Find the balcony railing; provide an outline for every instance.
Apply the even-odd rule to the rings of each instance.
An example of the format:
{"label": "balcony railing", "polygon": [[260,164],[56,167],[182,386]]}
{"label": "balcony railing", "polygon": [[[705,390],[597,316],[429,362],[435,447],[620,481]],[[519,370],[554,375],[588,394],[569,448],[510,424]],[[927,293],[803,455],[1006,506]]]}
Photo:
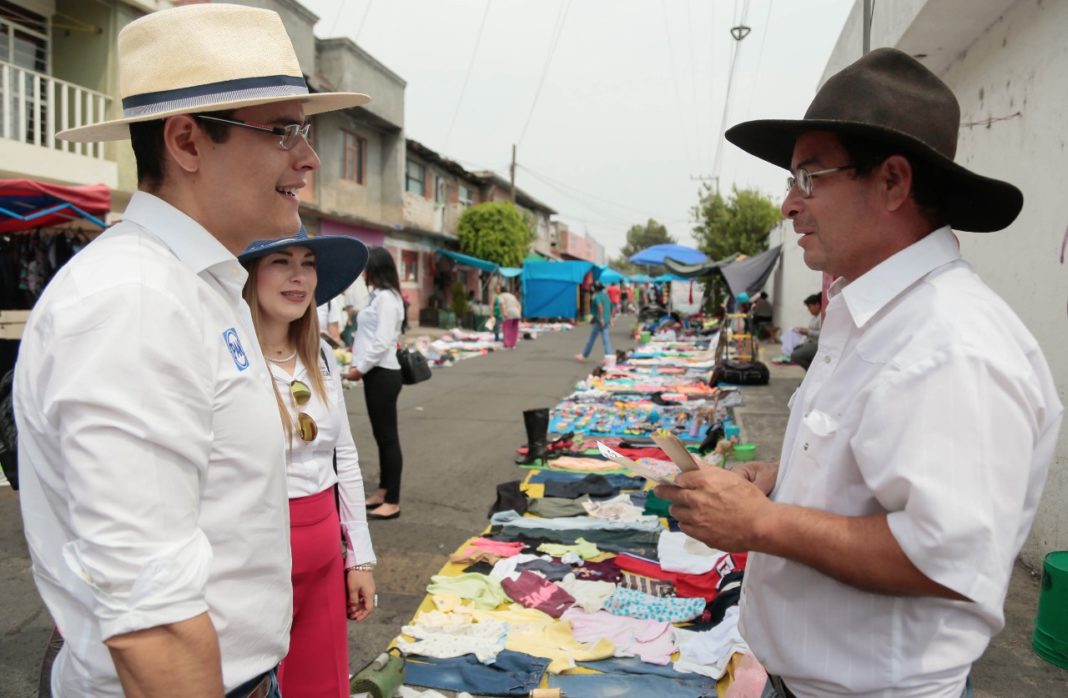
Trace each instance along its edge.
{"label": "balcony railing", "polygon": [[0,61],[0,137],[32,145],[104,159],[104,143],[73,143],[56,139],[55,132],[105,120],[110,99],[107,95],[31,70]]}

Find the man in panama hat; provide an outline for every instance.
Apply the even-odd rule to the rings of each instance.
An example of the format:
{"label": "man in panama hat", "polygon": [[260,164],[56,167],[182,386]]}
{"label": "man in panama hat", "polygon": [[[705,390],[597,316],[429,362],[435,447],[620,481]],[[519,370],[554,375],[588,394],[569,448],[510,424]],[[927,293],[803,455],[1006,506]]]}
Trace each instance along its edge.
{"label": "man in panama hat", "polygon": [[1004,623],[1002,606],[1015,558],[1030,529],[1057,438],[1063,409],[1038,343],[1009,308],[962,259],[952,229],[987,233],[1009,226],[1022,208],[1022,194],[1010,184],[979,175],[954,162],[960,111],[952,90],[916,60],[894,49],[878,49],[831,77],[817,94],[802,120],[750,121],[731,128],[725,136],[736,145],[791,172],[782,211],[792,222],[807,266],[834,276],[815,359],[793,399],[779,464],[748,464],[736,473],[708,469],[679,476],[678,487],[659,487],[685,532],[719,549],[751,551],[740,610],[742,635],[770,674],[764,696],[970,696],[969,669]]}
{"label": "man in panama hat", "polygon": [[274,669],[287,652],[292,600],[284,446],[276,402],[241,289],[247,275],[235,256],[254,240],[292,236],[300,229],[297,193],[320,162],[306,139],[308,115],[360,105],[369,97],[354,93],[310,94],[281,20],[275,12],[211,2],[153,13],[126,26],[117,38],[123,117],[58,134],[73,141],[131,140],[137,164],[138,188],[119,222],[57,273],[31,314],[20,350],[15,387],[23,476],[22,509],[37,587],[66,642],[52,670],[53,696],[265,696],[277,693]]}

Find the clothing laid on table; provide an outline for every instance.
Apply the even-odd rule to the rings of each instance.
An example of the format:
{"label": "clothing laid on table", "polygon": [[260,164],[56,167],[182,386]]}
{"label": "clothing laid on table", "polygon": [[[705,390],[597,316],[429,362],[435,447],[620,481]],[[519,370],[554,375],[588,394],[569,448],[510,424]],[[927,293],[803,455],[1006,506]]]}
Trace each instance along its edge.
{"label": "clothing laid on table", "polygon": [[748,652],[749,649],[738,630],[738,608],[735,606],[728,609],[721,623],[714,627],[698,632],[681,628],[674,628],[673,633],[679,644],[680,658],[674,665],[676,670],[702,674],[718,680],[722,677],[733,654],[737,652]]}
{"label": "clothing laid on table", "polygon": [[247,274],[233,255],[195,221],[154,195],[135,192],[121,222],[96,239],[57,273],[31,314],[23,336],[14,389],[19,435],[22,515],[37,588],[66,640],[52,670],[52,695],[120,696],[123,692],[104,640],[112,636],[183,621],[207,612],[218,632],[224,686],[230,690],[273,668],[287,652],[292,602],[284,440],[270,379],[242,293]]}
{"label": "clothing laid on table", "polygon": [[654,596],[630,589],[619,588],[605,603],[604,608],[609,613],[643,619],[649,619],[674,623],[692,620],[700,616],[706,606],[702,598],[675,598]]}
{"label": "clothing laid on table", "polygon": [[601,290],[595,294],[591,302],[591,311],[593,318],[589,339],[582,353],[582,357],[589,357],[598,336],[602,338],[605,356],[612,356],[611,340],[609,334],[609,328],[612,316],[611,303],[605,291]]}
{"label": "clothing laid on table", "polygon": [[524,570],[518,572],[514,578],[505,578],[501,580],[501,586],[509,597],[525,607],[536,609],[554,618],[558,618],[569,608],[574,604],[575,600],[572,596],[558,585],[531,571]]}
{"label": "clothing laid on table", "polygon": [[444,690],[459,691],[472,691],[481,695],[527,696],[538,686],[551,660],[518,652],[502,650],[491,665],[484,665],[472,654],[446,659],[440,659],[419,657],[409,658],[405,665],[404,684]]}
{"label": "clothing laid on table", "polygon": [[[345,406],[339,370],[328,345],[322,342],[314,366],[306,367],[298,356],[292,374],[273,362],[268,362],[275,385],[295,424],[298,413],[309,415],[317,425],[317,437],[308,443],[295,434],[289,446],[286,470],[292,531],[294,608],[289,652],[278,671],[282,693],[291,697],[348,696],[347,596],[344,584],[345,566],[376,562],[365,514],[363,480]],[[312,371],[319,372],[327,392],[326,401],[312,387],[310,399],[303,405],[296,405],[291,398],[291,384],[296,380],[313,387]],[[339,527],[344,533],[346,555],[343,562],[338,539]],[[334,486],[339,494],[335,507]]]}
{"label": "clothing laid on table", "polygon": [[391,504],[399,504],[403,459],[398,431],[397,402],[402,385],[402,378],[396,352],[404,316],[403,301],[396,292],[386,289],[374,289],[369,296],[367,306],[360,312],[356,335],[353,345],[353,366],[363,374],[364,396],[373,435],[378,449],[380,472],[379,488],[385,490],[384,502]]}
{"label": "clothing laid on table", "polygon": [[959,697],[972,664],[1004,624],[1002,607],[1014,560],[1030,528],[1056,443],[1063,410],[1039,345],[1007,305],[985,285],[963,259],[950,229],[940,228],[851,282],[832,285],[816,358],[792,401],[773,500],[849,516],[886,515],[891,533],[911,562],[930,579],[972,600],[968,602],[928,597],[887,596],[861,591],[788,559],[754,553],[749,560],[741,604],[741,633],[771,674],[779,675],[798,697],[866,694]]}
{"label": "clothing laid on table", "polygon": [[431,583],[426,587],[429,594],[451,594],[461,598],[471,600],[475,607],[482,609],[492,609],[509,600],[499,582],[487,576],[479,574],[462,574],[454,576],[434,575],[431,579]]}
{"label": "clothing laid on table", "polygon": [[576,639],[582,642],[594,642],[602,638],[610,640],[616,647],[615,657],[636,656],[649,663],[660,665],[670,664],[671,656],[677,648],[670,623],[665,621],[646,620],[623,616],[602,611],[590,613],[575,606],[562,615],[564,619],[571,623],[573,633]]}
{"label": "clothing laid on table", "polygon": [[520,318],[521,318],[521,306],[516,296],[508,292],[504,292],[499,295],[498,300],[501,309],[502,323],[503,343],[505,348],[514,348],[517,343]]}

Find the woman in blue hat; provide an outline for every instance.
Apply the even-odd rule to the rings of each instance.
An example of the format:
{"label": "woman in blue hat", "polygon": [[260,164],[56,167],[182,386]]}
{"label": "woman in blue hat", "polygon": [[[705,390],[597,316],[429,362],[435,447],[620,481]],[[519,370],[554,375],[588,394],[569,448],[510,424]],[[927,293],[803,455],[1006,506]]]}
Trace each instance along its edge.
{"label": "woman in blue hat", "polygon": [[[238,258],[250,272],[244,290],[260,345],[271,374],[282,425],[287,437],[287,473],[293,565],[293,619],[289,652],[278,671],[281,692],[288,697],[340,698],[349,696],[349,672],[346,618],[362,622],[375,607],[375,585],[372,572],[376,561],[367,524],[362,476],[345,406],[338,367],[331,349],[321,340],[316,306],[336,296],[356,279],[366,265],[368,252],[359,240],[340,237],[308,237],[303,228],[294,237],[254,242]],[[338,542],[339,529],[346,539],[344,560]],[[334,486],[339,494],[335,505]]]}

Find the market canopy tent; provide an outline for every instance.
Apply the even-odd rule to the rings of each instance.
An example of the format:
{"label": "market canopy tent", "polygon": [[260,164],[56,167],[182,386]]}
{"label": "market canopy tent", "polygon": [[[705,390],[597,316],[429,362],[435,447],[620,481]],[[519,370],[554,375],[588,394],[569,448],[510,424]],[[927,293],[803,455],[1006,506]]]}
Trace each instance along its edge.
{"label": "market canopy tent", "polygon": [[565,261],[563,262],[524,264],[522,276],[523,316],[527,318],[576,318],[578,313],[578,288],[595,267],[592,263],[580,261]]}
{"label": "market canopy tent", "polygon": [[500,265],[489,261],[457,252],[440,248],[436,248],[436,252],[441,255],[453,261],[459,266],[466,267],[486,272],[491,274],[499,271]]}
{"label": "market canopy tent", "polygon": [[686,246],[674,244],[659,244],[642,250],[629,258],[630,263],[648,265],[663,265],[667,257],[688,264],[699,264],[707,261],[707,256],[698,250]]}
{"label": "market canopy tent", "polygon": [[665,267],[671,272],[687,278],[707,277],[718,275],[724,280],[732,296],[745,292],[752,296],[763,288],[779,259],[781,252],[781,246],[776,246],[760,254],[739,260],[736,254],[726,260],[702,264],[682,264],[673,259],[665,259]]}
{"label": "market canopy tent", "polygon": [[111,204],[110,190],[106,185],[68,186],[21,179],[17,180],[0,180],[0,234],[63,224],[73,220],[84,219],[103,229],[107,226],[103,219],[110,210]]}
{"label": "market canopy tent", "polygon": [[597,280],[604,284],[608,284],[619,283],[627,280],[627,277],[621,273],[615,270],[605,266],[606,267],[597,267],[600,271]]}

